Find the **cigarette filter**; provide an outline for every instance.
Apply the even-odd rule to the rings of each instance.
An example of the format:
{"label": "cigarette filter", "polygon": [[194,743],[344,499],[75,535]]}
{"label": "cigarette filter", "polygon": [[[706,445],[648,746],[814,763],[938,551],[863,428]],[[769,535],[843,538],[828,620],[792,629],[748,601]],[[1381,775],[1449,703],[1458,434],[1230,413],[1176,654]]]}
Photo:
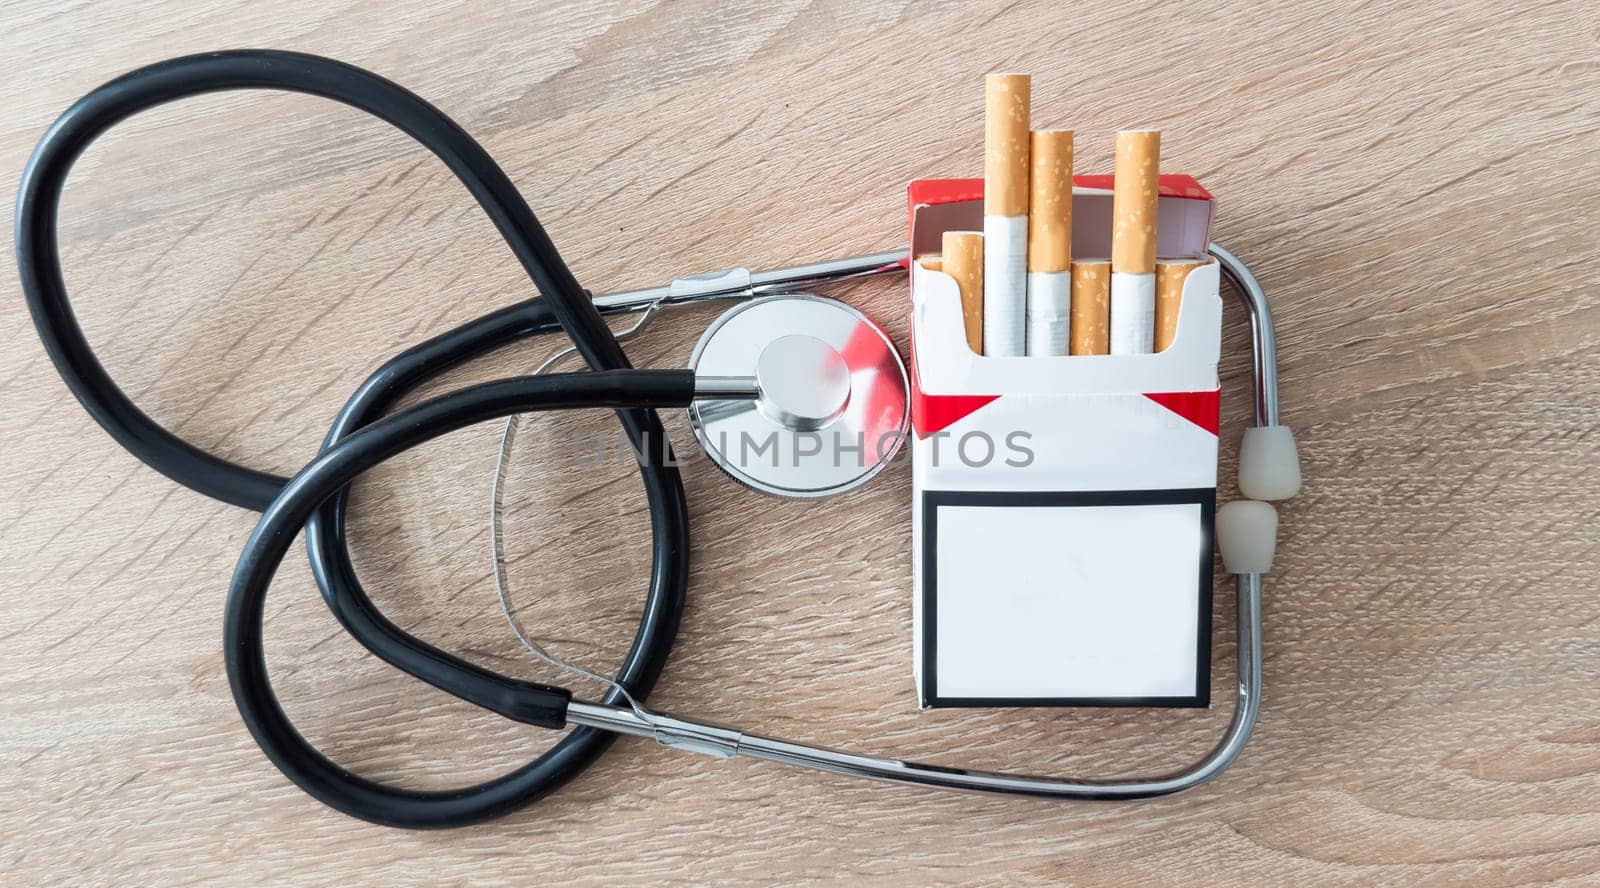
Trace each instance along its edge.
{"label": "cigarette filter", "polygon": [[1072,263],[1072,338],[1068,355],[1110,355],[1110,259],[1075,259]]}
{"label": "cigarette filter", "polygon": [[1036,130],[1030,136],[1030,191],[1027,262],[1027,333],[1026,354],[1031,355],[1064,355],[1068,353],[1071,283],[1071,258],[1073,147],[1073,133],[1068,130]]}
{"label": "cigarette filter", "polygon": [[1109,330],[1111,263],[1104,259],[1074,260],[1071,264],[1071,300],[1070,355],[1109,355]]}
{"label": "cigarette filter", "polygon": [[1206,260],[1199,258],[1159,259],[1156,264],[1156,289],[1155,293],[1153,351],[1158,352],[1166,350],[1175,340],[1183,290],[1187,277],[1192,270],[1206,264]]}
{"label": "cigarette filter", "polygon": [[1153,345],[1155,286],[1155,263],[1158,199],[1159,133],[1151,130],[1118,132],[1116,142],[1113,199],[1113,209],[1110,349],[1112,354],[1149,354]]}
{"label": "cigarette filter", "polygon": [[991,74],[986,78],[985,93],[984,345],[986,355],[1019,356],[1026,353],[1026,262],[1029,203],[1030,102],[1031,78],[1021,74]]}
{"label": "cigarette filter", "polygon": [[1030,150],[1030,179],[1028,271],[1069,272],[1071,263],[1073,147],[1074,133],[1069,130],[1038,130],[1031,133]]}
{"label": "cigarette filter", "polygon": [[918,257],[918,262],[925,270],[937,272],[943,271],[942,255],[938,254],[929,254]]}
{"label": "cigarette filter", "polygon": [[1026,217],[1029,211],[1029,167],[1030,133],[1029,129],[1031,78],[1024,74],[989,74],[985,83],[985,216]]}
{"label": "cigarette filter", "polygon": [[945,231],[942,240],[942,270],[955,279],[959,289],[967,344],[975,354],[984,355],[985,317],[985,241],[983,233],[968,231]]}
{"label": "cigarette filter", "polygon": [[1139,274],[1155,272],[1155,263],[1160,133],[1152,130],[1118,131],[1116,139],[1113,198],[1112,271]]}

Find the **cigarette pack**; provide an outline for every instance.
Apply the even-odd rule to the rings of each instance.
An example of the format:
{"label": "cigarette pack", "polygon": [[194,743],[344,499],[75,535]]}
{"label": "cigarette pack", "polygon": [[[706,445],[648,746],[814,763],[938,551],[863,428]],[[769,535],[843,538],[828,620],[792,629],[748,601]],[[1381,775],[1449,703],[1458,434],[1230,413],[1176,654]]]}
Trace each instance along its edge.
{"label": "cigarette pack", "polygon": [[[1210,259],[1185,276],[1173,343],[1156,354],[1001,357],[978,356],[966,344],[958,287],[950,276],[912,263],[912,421],[915,674],[922,706],[1207,706],[1209,702],[1213,518],[1215,506],[1221,318],[1218,267]],[[979,228],[983,220],[982,179],[916,180],[908,188],[912,255],[938,252],[944,230]],[[1189,176],[1161,176],[1156,248],[1161,257],[1206,257],[1213,206],[1210,194]],[[1081,176],[1074,179],[1072,244],[1078,257],[1110,255],[1111,176]]]}

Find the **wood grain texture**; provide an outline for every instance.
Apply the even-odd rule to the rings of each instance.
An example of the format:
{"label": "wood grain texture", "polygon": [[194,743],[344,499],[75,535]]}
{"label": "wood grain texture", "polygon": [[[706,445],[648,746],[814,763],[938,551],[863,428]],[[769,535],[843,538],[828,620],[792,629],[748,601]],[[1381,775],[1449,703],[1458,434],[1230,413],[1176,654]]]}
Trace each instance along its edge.
{"label": "wood grain texture", "polygon": [[[1080,169],[1109,172],[1112,131],[1132,125],[1162,128],[1165,168],[1194,173],[1219,195],[1218,239],[1250,261],[1271,293],[1280,324],[1285,414],[1302,443],[1307,491],[1283,510],[1285,533],[1265,604],[1267,698],[1257,735],[1234,770],[1192,794],[1136,805],[1069,804],[919,792],[745,762],[719,763],[628,740],[555,797],[488,826],[426,835],[380,829],[328,812],[286,782],[260,755],[233,710],[219,654],[222,592],[254,516],[183,491],[133,461],[91,423],[58,381],[25,316],[9,251],[0,356],[6,472],[0,478],[0,869],[7,884],[798,883],[1513,885],[1600,881],[1600,299],[1600,29],[1588,3],[1094,3],[729,2],[496,4],[437,0],[67,4],[26,1],[0,10],[0,181],[12,183],[52,115],[111,75],[175,54],[247,44],[317,51],[377,70],[432,100],[478,137],[524,190],[585,285],[603,291],[738,263],[758,267],[894,246],[903,238],[903,183],[916,176],[978,174],[984,71],[1032,71],[1037,124],[1076,127]],[[351,388],[403,345],[531,293],[491,226],[435,159],[351,110],[300,96],[223,94],[132,119],[80,161],[62,211],[63,258],[81,317],[110,369],[150,414],[217,453],[281,472],[302,464]],[[687,623],[654,703],[766,732],[962,764],[1104,774],[1167,767],[1202,753],[1228,711],[916,712],[910,678],[908,473],[903,465],[849,498],[820,504],[772,502],[733,488],[701,461],[686,470],[697,540]],[[551,742],[391,672],[346,639],[322,606],[301,558],[290,559],[269,602],[269,655],[278,689],[307,736],[358,773],[415,786],[446,787],[512,768]],[[355,497],[357,567],[399,624],[489,666],[544,678],[500,624],[488,579],[483,505],[497,431],[486,426],[446,438],[374,473]],[[623,467],[578,474],[554,444],[518,451],[511,498],[512,580],[558,651],[600,668],[614,664],[628,640],[647,562],[641,492]],[[682,312],[631,349],[639,364],[678,365],[708,314]],[[1243,327],[1226,331],[1225,417],[1247,416]],[[904,285],[881,282],[851,295],[904,342]],[[550,340],[492,357],[451,380],[487,378],[529,366],[557,345]],[[1233,607],[1219,594],[1214,698],[1229,700]],[[546,444],[611,421],[587,416],[533,423]]]}

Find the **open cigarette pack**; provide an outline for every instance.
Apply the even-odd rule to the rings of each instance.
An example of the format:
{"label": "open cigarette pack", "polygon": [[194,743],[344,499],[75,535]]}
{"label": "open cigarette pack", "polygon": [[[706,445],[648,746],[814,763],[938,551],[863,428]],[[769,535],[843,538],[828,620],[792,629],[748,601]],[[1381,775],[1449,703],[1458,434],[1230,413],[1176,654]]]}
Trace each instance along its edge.
{"label": "open cigarette pack", "polygon": [[[1213,519],[1216,487],[1221,310],[1218,267],[1206,254],[1213,206],[1210,194],[1189,176],[1160,176],[1155,252],[1182,276],[1175,335],[1157,353],[1011,357],[977,355],[967,343],[959,285],[952,276],[913,261],[911,342],[915,676],[922,706],[1205,706],[1209,704]],[[945,231],[983,229],[982,179],[917,180],[908,187],[911,255],[937,254]],[[1072,244],[1075,256],[1111,255],[1112,176],[1073,178]]]}

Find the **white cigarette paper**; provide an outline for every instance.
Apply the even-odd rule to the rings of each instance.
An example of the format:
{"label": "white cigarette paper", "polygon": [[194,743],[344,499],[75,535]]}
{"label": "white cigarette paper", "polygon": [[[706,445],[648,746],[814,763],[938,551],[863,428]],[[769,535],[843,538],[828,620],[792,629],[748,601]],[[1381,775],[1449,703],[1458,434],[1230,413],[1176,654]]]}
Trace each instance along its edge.
{"label": "white cigarette paper", "polygon": [[1071,271],[1043,272],[1028,272],[1027,337],[1026,351],[1028,355],[1066,355],[1068,351],[1069,332],[1071,312]]}
{"label": "white cigarette paper", "polygon": [[1156,274],[1152,273],[1130,273],[1113,271],[1111,278],[1109,346],[1111,355],[1148,354],[1152,352],[1153,342]]}
{"label": "white cigarette paper", "polygon": [[1027,216],[985,216],[984,221],[984,354],[991,356],[1021,356],[1025,354],[1026,339],[1027,289],[1026,255],[1027,245]]}

